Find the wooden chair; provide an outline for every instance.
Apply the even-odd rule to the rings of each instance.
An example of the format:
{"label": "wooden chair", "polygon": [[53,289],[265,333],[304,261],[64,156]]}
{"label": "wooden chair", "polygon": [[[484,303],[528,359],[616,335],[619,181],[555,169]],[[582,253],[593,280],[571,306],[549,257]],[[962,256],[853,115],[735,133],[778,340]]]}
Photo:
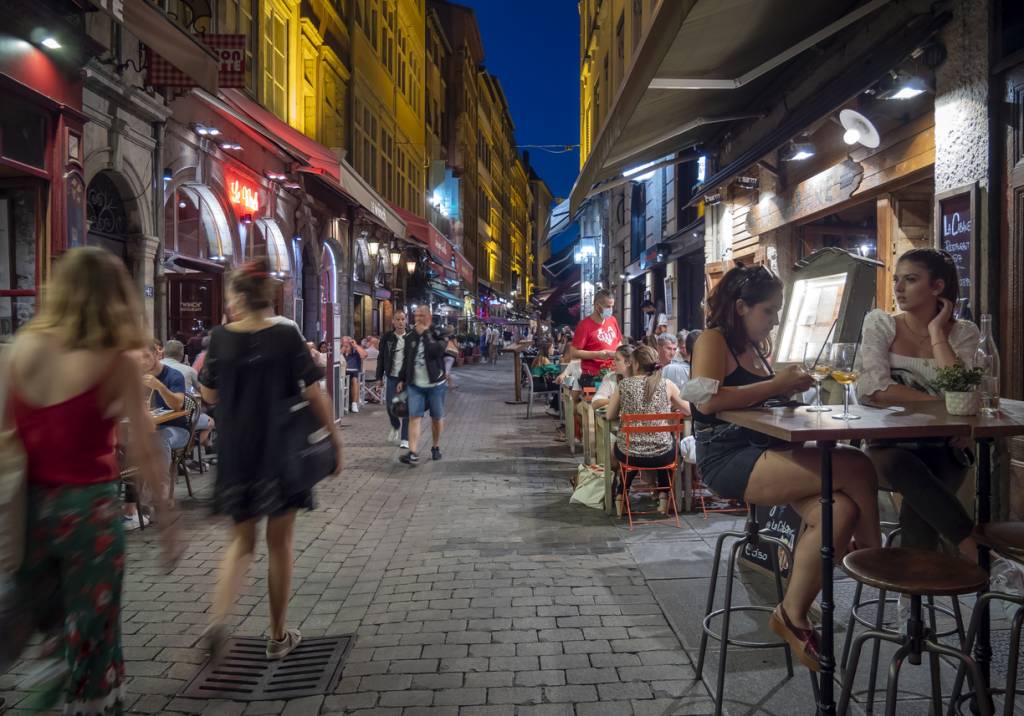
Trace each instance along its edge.
{"label": "wooden chair", "polygon": [[190,476],[186,463],[188,456],[192,455],[197,438],[197,426],[200,413],[200,406],[198,401],[195,397],[185,394],[184,399],[183,409],[187,414],[186,418],[189,437],[185,446],[172,452],[172,458],[169,473],[170,483],[168,497],[173,500],[176,479],[178,475],[184,476],[189,497],[194,497]]}
{"label": "wooden chair", "polygon": [[[681,528],[675,496],[674,482],[677,467],[681,458],[679,444],[683,428],[684,415],[678,413],[620,414],[619,435],[625,436],[625,461],[619,463],[620,478],[622,487],[622,496],[630,530],[634,529],[633,514],[661,514],[657,511],[633,512],[630,503],[629,497],[632,480],[628,477],[629,473],[668,471],[668,486],[659,486],[655,475],[654,487],[644,487],[642,491],[654,494],[668,492],[668,501],[676,527]],[[646,467],[634,466],[628,462],[631,453],[630,445],[636,435],[669,433],[676,453],[672,463],[657,467]],[[666,519],[649,522],[653,524],[670,521]]]}

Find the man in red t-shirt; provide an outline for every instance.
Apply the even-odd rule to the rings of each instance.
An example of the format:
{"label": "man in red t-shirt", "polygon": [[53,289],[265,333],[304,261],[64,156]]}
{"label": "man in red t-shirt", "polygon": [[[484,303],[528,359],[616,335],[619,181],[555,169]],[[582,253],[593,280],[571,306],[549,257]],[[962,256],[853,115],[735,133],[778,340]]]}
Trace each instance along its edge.
{"label": "man in red t-shirt", "polygon": [[603,368],[610,368],[615,350],[622,344],[622,335],[616,319],[612,314],[615,300],[612,294],[605,290],[598,290],[594,298],[594,310],[592,314],[580,321],[575,330],[572,342],[573,350],[572,358],[580,358],[582,376],[580,380],[581,386],[586,387],[593,385],[594,379]]}

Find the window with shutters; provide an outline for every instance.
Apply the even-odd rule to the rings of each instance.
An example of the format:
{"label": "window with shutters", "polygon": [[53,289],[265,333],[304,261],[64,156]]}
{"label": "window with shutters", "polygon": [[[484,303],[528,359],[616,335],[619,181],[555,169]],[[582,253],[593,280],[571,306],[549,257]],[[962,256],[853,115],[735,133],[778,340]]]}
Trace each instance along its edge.
{"label": "window with shutters", "polygon": [[218,20],[218,32],[225,34],[236,34],[245,36],[245,87],[251,90],[253,86],[255,39],[257,35],[255,27],[254,0],[224,0],[217,5],[219,11]]}
{"label": "window with shutters", "polygon": [[290,24],[287,13],[274,2],[267,2],[263,38],[263,74],[262,103],[283,121],[288,121],[288,53]]}

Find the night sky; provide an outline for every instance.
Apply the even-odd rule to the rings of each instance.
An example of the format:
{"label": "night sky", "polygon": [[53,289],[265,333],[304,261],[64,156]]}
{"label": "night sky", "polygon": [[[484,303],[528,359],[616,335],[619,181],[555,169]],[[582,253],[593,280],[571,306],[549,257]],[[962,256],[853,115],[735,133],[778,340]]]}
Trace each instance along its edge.
{"label": "night sky", "polygon": [[[510,106],[517,144],[579,144],[579,20],[577,0],[454,0],[474,9],[480,27],[487,70],[498,76]],[[579,165],[578,148],[567,153],[553,154],[537,149],[528,149],[531,164],[557,197],[567,198],[578,173]]]}

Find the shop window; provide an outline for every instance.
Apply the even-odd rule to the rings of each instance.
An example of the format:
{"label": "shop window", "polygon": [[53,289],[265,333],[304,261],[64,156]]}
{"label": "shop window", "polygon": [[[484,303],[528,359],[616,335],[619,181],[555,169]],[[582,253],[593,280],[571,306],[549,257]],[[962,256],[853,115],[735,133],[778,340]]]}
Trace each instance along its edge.
{"label": "shop window", "polygon": [[0,337],[9,337],[32,317],[35,311],[35,297],[37,213],[40,203],[39,191],[34,188],[15,188],[8,190],[0,190]]}
{"label": "shop window", "polygon": [[345,83],[334,69],[325,63],[323,69],[324,80],[323,93],[322,142],[329,147],[345,147],[346,116],[345,112],[347,95]]}
{"label": "shop window", "polygon": [[7,92],[0,106],[0,157],[41,169],[46,169],[45,154],[46,148],[47,118],[43,111]]}
{"label": "shop window", "polygon": [[232,240],[227,218],[212,192],[203,185],[187,185],[179,188],[174,194],[165,214],[165,242],[168,248],[183,256],[195,258],[220,260],[232,255]]}
{"label": "shop window", "polygon": [[630,206],[631,226],[630,232],[631,262],[638,260],[644,251],[646,234],[646,186],[644,182],[633,182]]}

